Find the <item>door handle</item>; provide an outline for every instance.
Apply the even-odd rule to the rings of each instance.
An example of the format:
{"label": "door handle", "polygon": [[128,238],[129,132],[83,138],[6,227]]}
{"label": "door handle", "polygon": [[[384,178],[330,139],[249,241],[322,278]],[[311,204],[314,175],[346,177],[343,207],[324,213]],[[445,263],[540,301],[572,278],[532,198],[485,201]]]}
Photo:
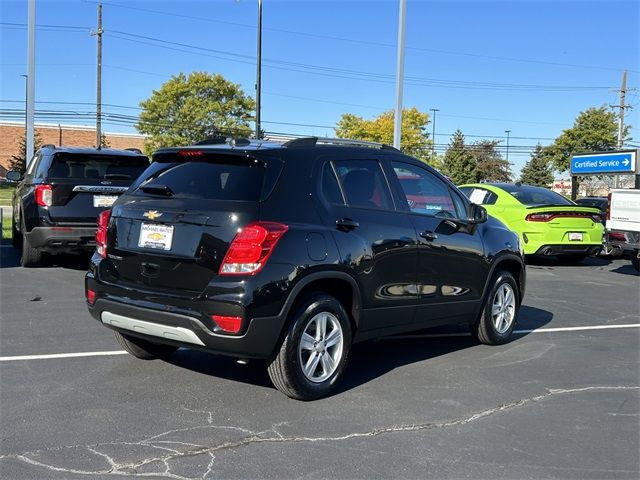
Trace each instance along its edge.
{"label": "door handle", "polygon": [[349,218],[341,218],[343,219],[336,220],[336,225],[339,230],[346,231],[351,231],[358,227],[359,223]]}
{"label": "door handle", "polygon": [[420,233],[420,236],[426,240],[430,242],[436,240],[438,235],[431,231],[425,231]]}

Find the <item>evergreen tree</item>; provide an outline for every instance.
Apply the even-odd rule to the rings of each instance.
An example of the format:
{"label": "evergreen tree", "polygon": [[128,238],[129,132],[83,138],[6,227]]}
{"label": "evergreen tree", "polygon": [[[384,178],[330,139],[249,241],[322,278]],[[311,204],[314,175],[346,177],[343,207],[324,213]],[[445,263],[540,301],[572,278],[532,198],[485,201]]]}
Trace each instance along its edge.
{"label": "evergreen tree", "polygon": [[551,167],[548,162],[544,157],[544,151],[542,146],[538,143],[530,159],[523,168],[521,173],[520,182],[524,184],[545,187],[549,187],[553,180],[553,172]]}
{"label": "evergreen tree", "polygon": [[[9,164],[9,170],[16,170],[22,173],[26,171],[27,164],[26,159],[26,137],[22,136],[20,140],[18,153],[10,157]],[[42,140],[38,132],[34,130],[34,153],[42,146]]]}
{"label": "evergreen tree", "polygon": [[455,131],[443,159],[443,173],[451,178],[454,184],[459,185],[467,183],[472,183],[476,182],[477,176],[477,166],[476,161],[469,148],[465,144],[465,139],[463,133],[459,130]]}
{"label": "evergreen tree", "polygon": [[477,173],[476,182],[510,182],[512,178],[511,165],[508,161],[503,158],[500,152],[496,148],[500,141],[496,140],[483,140],[472,143],[470,150],[475,159],[477,167]]}

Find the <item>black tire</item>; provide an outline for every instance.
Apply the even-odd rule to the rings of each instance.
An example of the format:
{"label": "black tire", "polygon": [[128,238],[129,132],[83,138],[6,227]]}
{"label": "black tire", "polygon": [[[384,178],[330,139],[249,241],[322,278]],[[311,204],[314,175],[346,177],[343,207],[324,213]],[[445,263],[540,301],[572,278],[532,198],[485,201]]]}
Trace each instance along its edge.
{"label": "black tire", "polygon": [[24,233],[24,227],[23,229],[22,242],[22,246],[21,265],[26,268],[37,267],[42,265],[43,256],[43,252],[32,246],[28,238]]}
{"label": "black tire", "polygon": [[[311,400],[327,396],[336,387],[344,373],[350,355],[352,335],[350,319],[341,303],[333,297],[325,294],[318,293],[311,296],[300,304],[295,310],[288,324],[286,334],[275,356],[268,365],[268,374],[276,388],[289,397],[300,400]],[[316,350],[316,342],[313,343],[314,350],[304,349],[303,335],[322,321],[322,317],[331,330],[324,329],[324,336],[318,333],[310,338],[314,340],[321,337]],[[313,373],[319,373],[314,381],[306,374],[302,363],[313,366],[315,359],[315,367],[309,367],[313,379]],[[324,347],[326,338],[330,343],[341,333],[341,343]]]}
{"label": "black tire", "polygon": [[634,250],[631,254],[631,262],[636,271],[640,272],[640,250]]}
{"label": "black tire", "polygon": [[579,263],[583,261],[588,256],[584,254],[566,254],[561,256],[560,255],[560,260],[566,263],[573,264]]}
{"label": "black tire", "polygon": [[[483,308],[478,319],[472,326],[472,333],[477,340],[481,343],[489,345],[500,345],[508,342],[514,327],[517,321],[517,316],[520,303],[519,292],[516,280],[510,272],[503,270],[499,270],[494,273],[484,303]],[[504,328],[504,322],[499,323],[500,328],[496,325],[497,317],[495,320],[493,310],[494,304],[498,305],[498,296],[501,288],[504,296],[505,289],[510,290],[513,296],[513,301],[512,314],[510,308],[504,309],[506,316],[502,319],[508,323],[507,328]]]}
{"label": "black tire", "polygon": [[601,256],[611,258],[618,258],[622,256],[624,251],[620,248],[609,244],[604,244],[602,249],[600,253]]}
{"label": "black tire", "polygon": [[168,357],[178,349],[178,347],[171,345],[153,343],[139,338],[123,334],[116,331],[114,333],[117,340],[124,350],[137,358],[145,360],[150,360],[159,358],[163,359]]}
{"label": "black tire", "polygon": [[13,246],[20,249],[21,245],[22,236],[20,233],[17,229],[14,218],[12,218],[12,237],[11,241]]}

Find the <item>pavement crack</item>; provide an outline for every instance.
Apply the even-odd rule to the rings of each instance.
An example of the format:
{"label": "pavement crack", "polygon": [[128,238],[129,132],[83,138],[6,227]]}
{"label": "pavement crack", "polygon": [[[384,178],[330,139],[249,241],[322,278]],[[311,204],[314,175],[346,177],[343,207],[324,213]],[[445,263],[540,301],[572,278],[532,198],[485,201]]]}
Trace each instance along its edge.
{"label": "pavement crack", "polygon": [[[615,386],[589,386],[574,388],[550,388],[540,394],[490,408],[462,417],[447,421],[385,426],[363,431],[331,436],[285,436],[278,429],[287,422],[272,425],[270,429],[262,431],[253,431],[242,427],[212,424],[212,412],[191,410],[183,406],[184,411],[206,414],[207,424],[179,429],[170,430],[144,439],[137,442],[113,442],[94,445],[66,447],[65,461],[69,459],[68,449],[83,449],[103,459],[106,463],[105,467],[92,470],[60,466],[53,463],[39,459],[48,453],[60,451],[60,448],[49,449],[13,454],[0,455],[0,461],[15,460],[51,471],[72,474],[93,476],[98,475],[111,475],[170,478],[180,480],[204,480],[213,473],[217,453],[265,443],[300,443],[341,442],[354,439],[374,437],[389,434],[426,431],[467,425],[497,414],[537,403],[554,396],[577,394],[598,391],[621,391],[640,390],[640,386],[613,385]],[[173,434],[189,434],[200,430],[212,430],[225,431],[229,435],[239,434],[244,436],[214,445],[206,445],[167,438]],[[191,459],[205,455],[204,461],[191,466],[193,475],[178,474],[172,471],[172,465],[181,460]],[[115,453],[106,453],[110,450],[124,447],[129,455],[138,453],[140,459],[117,462]],[[150,469],[156,463],[158,467]],[[143,456],[144,450],[149,454]]]}

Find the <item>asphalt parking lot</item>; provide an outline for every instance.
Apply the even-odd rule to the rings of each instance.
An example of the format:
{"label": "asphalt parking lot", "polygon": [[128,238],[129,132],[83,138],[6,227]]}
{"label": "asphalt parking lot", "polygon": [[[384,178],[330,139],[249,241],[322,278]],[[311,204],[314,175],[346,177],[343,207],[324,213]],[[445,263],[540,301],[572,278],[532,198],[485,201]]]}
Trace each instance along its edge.
{"label": "asphalt parking lot", "polygon": [[90,318],[85,308],[82,281],[86,259],[68,257],[48,268],[27,270],[18,266],[18,254],[10,245],[0,247],[0,386],[1,425],[0,476],[8,479],[107,478],[115,475],[181,479],[241,478],[640,478],[640,358],[640,279],[627,260],[590,259],[575,267],[549,260],[528,266],[528,288],[514,341],[502,347],[475,345],[463,330],[452,328],[357,345],[341,389],[329,398],[307,403],[290,400],[273,388],[260,361],[241,366],[230,359],[181,348],[168,362],[139,360],[121,353],[112,333]]}

